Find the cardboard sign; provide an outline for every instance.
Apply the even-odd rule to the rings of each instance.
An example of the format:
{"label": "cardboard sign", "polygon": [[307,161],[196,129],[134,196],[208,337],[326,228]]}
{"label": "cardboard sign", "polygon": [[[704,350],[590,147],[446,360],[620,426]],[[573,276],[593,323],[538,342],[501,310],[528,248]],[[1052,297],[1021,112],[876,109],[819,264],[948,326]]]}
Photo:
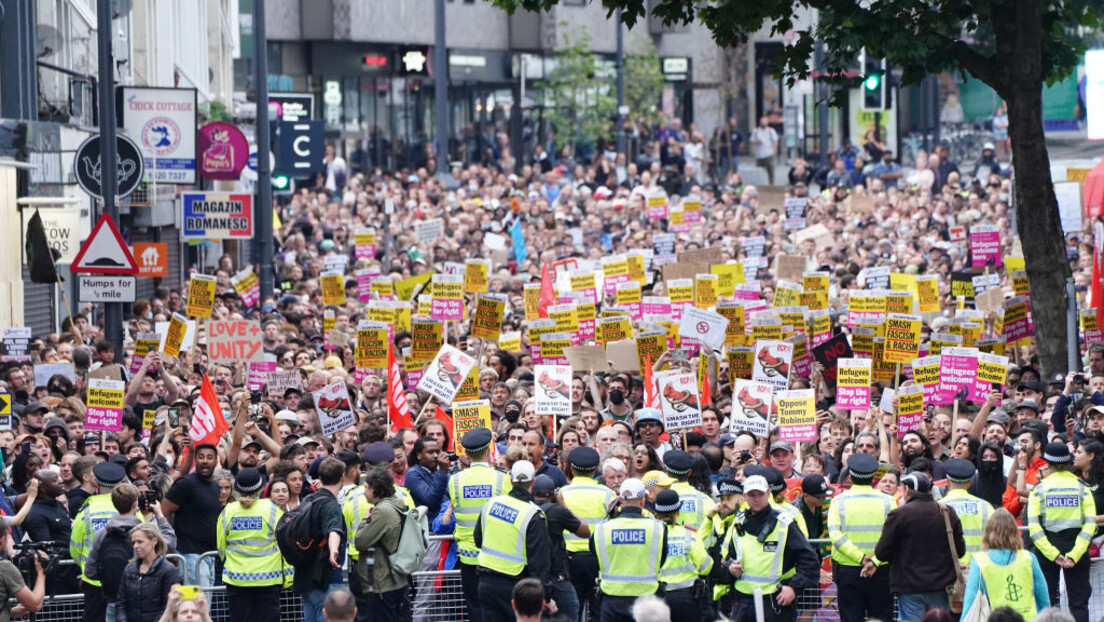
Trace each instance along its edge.
{"label": "cardboard sign", "polygon": [[212,362],[227,362],[231,363],[261,361],[263,353],[263,346],[262,341],[263,333],[259,320],[237,320],[227,321],[216,320],[207,323],[207,334],[208,356]]}
{"label": "cardboard sign", "polygon": [[26,362],[31,360],[31,356],[28,352],[29,343],[32,337],[32,333],[33,329],[29,327],[9,327],[3,329],[0,333],[0,361],[7,362]]}
{"label": "cardboard sign", "polygon": [[418,390],[428,392],[443,404],[450,404],[453,400],[462,383],[476,364],[476,360],[452,346],[443,344],[437,354],[427,368],[418,385]]}
{"label": "cardboard sign", "polygon": [[356,419],[344,381],[338,380],[312,393],[315,409],[322,433],[328,436],[355,425]]}
{"label": "cardboard sign", "polygon": [[571,368],[577,370],[603,371],[608,369],[605,349],[599,345],[581,345],[577,346],[571,346],[565,349],[565,355]]}
{"label": "cardboard sign", "polygon": [[922,320],[917,316],[892,313],[887,316],[885,339],[884,362],[906,364],[918,356],[921,334]]}
{"label": "cardboard sign", "polygon": [[267,392],[271,398],[283,398],[286,392],[290,388],[301,389],[300,374],[298,370],[276,370],[268,373],[266,380]]}
{"label": "cardboard sign", "polygon": [[924,386],[916,384],[911,384],[899,388],[896,394],[897,402],[897,420],[898,426],[897,433],[899,439],[903,438],[905,433],[912,430],[919,430],[922,426],[925,403],[924,394]]}
{"label": "cardboard sign", "polygon": [[847,358],[838,360],[838,366],[836,392],[836,407],[840,409],[853,410],[866,410],[870,408],[871,399],[872,363],[871,359],[851,358]]}
{"label": "cardboard sign", "polygon": [[471,335],[497,343],[501,330],[502,322],[505,311],[506,301],[505,297],[491,294],[484,294],[477,297],[475,312],[472,317],[471,328]]}
{"label": "cardboard sign", "polygon": [[737,379],[732,382],[734,399],[730,428],[734,430],[744,430],[761,437],[766,437],[768,433],[768,419],[772,407],[773,389],[770,384],[743,379]]}
{"label": "cardboard sign", "polygon": [[721,314],[689,306],[684,308],[678,327],[678,336],[683,337],[688,337],[707,347],[714,352],[720,352],[724,345],[729,321]]}
{"label": "cardboard sign", "polygon": [[193,274],[190,279],[186,304],[186,314],[191,317],[202,318],[211,318],[217,283],[217,277],[199,274]]}
{"label": "cardboard sign", "polygon": [[489,400],[473,400],[453,405],[451,412],[453,423],[453,429],[452,433],[455,450],[458,455],[465,455],[465,451],[461,443],[462,439],[471,431],[482,428],[492,430],[491,407]]}
{"label": "cardboard sign", "polygon": [[164,342],[161,348],[162,353],[173,358],[179,357],[181,352],[184,347],[186,333],[189,327],[189,321],[184,317],[177,313],[173,313],[168,324]]}
{"label": "cardboard sign", "polygon": [[121,380],[114,380],[90,378],[86,381],[88,386],[86,403],[85,426],[86,430],[119,431],[121,427],[121,422],[124,400],[125,382]]}
{"label": "cardboard sign", "polygon": [[344,273],[337,271],[330,271],[321,273],[320,282],[323,306],[342,306],[346,304],[346,300],[344,282]]}
{"label": "cardboard sign", "polygon": [[779,421],[779,439],[791,442],[813,442],[817,440],[817,433],[815,409],[815,389],[800,389],[799,390],[781,391],[776,392],[776,398]]}
{"label": "cardboard sign", "polygon": [[982,224],[971,227],[969,234],[971,267],[999,266],[1001,262],[1000,232],[997,226],[988,224]]}
{"label": "cardboard sign", "polygon": [[390,337],[389,325],[369,320],[361,320],[357,325],[355,355],[355,365],[358,370],[386,369],[387,365]]}
{"label": "cardboard sign", "polygon": [[845,334],[839,334],[818,345],[813,347],[813,355],[816,361],[824,367],[823,375],[830,388],[837,385],[838,361],[845,358],[851,358],[855,355]]}
{"label": "cardboard sign", "polygon": [[134,352],[131,358],[131,364],[128,372],[133,375],[138,372],[145,357],[149,352],[158,350],[161,342],[161,336],[155,332],[138,332],[135,339]]}
{"label": "cardboard sign", "polygon": [[777,255],[775,266],[777,279],[799,283],[803,281],[803,276],[807,269],[807,259],[803,256]]}
{"label": "cardboard sign", "polygon": [[536,365],[533,372],[536,382],[534,389],[535,393],[537,414],[544,416],[569,417],[572,413],[571,393],[572,377],[572,367],[565,365]]}
{"label": "cardboard sign", "polygon": [[978,351],[971,348],[949,347],[943,349],[941,356],[939,392],[937,397],[939,405],[949,405],[957,401],[983,401],[987,394],[979,394],[976,388],[977,366]]}
{"label": "cardboard sign", "polygon": [[702,424],[701,412],[699,402],[699,390],[695,374],[683,372],[667,372],[658,377],[658,388],[660,395],[661,409],[666,430],[677,430],[697,427]]}
{"label": "cardboard sign", "polygon": [[781,341],[764,340],[756,343],[752,375],[752,379],[770,384],[776,392],[788,390],[789,378],[794,348],[792,344]]}
{"label": "cardboard sign", "polygon": [[431,319],[448,320],[461,320],[464,316],[463,281],[463,277],[458,275],[439,274],[432,276],[432,303],[430,315]]}
{"label": "cardboard sign", "polygon": [[486,293],[488,290],[490,266],[490,260],[472,259],[468,259],[465,263],[463,288],[465,293]]}

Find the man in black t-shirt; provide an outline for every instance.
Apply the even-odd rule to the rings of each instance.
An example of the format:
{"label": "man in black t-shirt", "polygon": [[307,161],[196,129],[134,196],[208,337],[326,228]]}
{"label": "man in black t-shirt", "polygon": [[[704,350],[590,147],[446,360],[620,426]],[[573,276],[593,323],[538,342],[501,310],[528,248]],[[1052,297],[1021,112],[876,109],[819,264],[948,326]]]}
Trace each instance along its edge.
{"label": "man in black t-shirt", "polygon": [[318,549],[317,555],[310,563],[297,565],[292,590],[302,596],[304,622],[317,622],[323,620],[322,610],[327,593],[335,584],[340,586],[341,570],[343,566],[346,536],[345,525],[340,506],[337,499],[343,484],[346,466],[341,460],[329,456],[321,462],[318,470],[320,487],[310,496],[311,534],[317,536],[319,543],[326,543]]}
{"label": "man in black t-shirt", "polygon": [[199,556],[203,553],[217,549],[217,521],[223,507],[219,501],[219,485],[212,476],[218,464],[217,448],[208,442],[195,446],[195,472],[177,480],[166,494],[162,506],[166,518],[172,522],[177,536],[177,548],[186,560],[189,580],[201,586],[213,586],[213,564],[209,558],[197,566]]}
{"label": "man in black t-shirt", "polygon": [[565,546],[564,532],[572,533],[581,538],[589,538],[590,534],[589,526],[583,522],[570,510],[554,501],[555,493],[555,484],[551,477],[539,474],[535,479],[532,491],[533,500],[545,513],[551,544],[551,583],[549,597],[557,604],[557,613],[571,620],[578,620],[580,607],[576,592],[569,575],[567,554]]}

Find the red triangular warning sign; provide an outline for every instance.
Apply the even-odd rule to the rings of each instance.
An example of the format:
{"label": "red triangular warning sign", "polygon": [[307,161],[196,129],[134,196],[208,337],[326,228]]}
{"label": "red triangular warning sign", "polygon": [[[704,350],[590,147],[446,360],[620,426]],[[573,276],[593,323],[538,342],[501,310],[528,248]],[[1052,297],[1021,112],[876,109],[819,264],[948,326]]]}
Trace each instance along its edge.
{"label": "red triangular warning sign", "polygon": [[82,245],[70,267],[70,272],[109,275],[138,275],[138,266],[114,222],[104,213],[95,224],[88,239]]}

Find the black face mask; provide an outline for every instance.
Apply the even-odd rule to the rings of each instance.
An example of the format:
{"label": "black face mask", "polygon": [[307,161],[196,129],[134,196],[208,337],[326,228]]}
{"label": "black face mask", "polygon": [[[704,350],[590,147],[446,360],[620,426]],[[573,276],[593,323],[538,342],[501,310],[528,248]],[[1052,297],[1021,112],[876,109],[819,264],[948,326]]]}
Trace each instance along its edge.
{"label": "black face mask", "polygon": [[611,403],[615,405],[621,405],[625,400],[624,391],[620,389],[614,389],[609,392],[609,398]]}
{"label": "black face mask", "polygon": [[521,410],[513,409],[506,409],[505,412],[505,416],[507,420],[511,423],[516,423],[520,415]]}
{"label": "black face mask", "polygon": [[984,460],[980,462],[979,470],[983,473],[989,475],[1000,473],[1002,468],[1002,461],[998,460],[986,461]]}

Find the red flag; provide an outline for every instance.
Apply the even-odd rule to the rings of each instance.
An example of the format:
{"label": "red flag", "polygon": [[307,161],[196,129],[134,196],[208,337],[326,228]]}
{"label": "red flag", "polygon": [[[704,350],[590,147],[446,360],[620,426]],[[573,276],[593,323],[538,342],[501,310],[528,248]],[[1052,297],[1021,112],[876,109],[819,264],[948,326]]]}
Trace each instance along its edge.
{"label": "red flag", "polygon": [[1104,264],[1104,257],[1101,252],[1101,248],[1095,246],[1094,251],[1092,273],[1092,280],[1090,292],[1091,304],[1090,308],[1094,308],[1096,312],[1097,328],[1104,327],[1104,293]]}
{"label": "red flag", "polygon": [[454,446],[453,435],[453,419],[440,406],[435,404],[435,413],[434,418],[442,422],[446,425],[447,435],[449,439],[449,445],[447,449],[449,451],[453,451]]}
{"label": "red flag", "polygon": [[217,395],[208,377],[205,373],[199,397],[196,403],[190,425],[189,434],[195,444],[208,443],[217,445],[223,434],[227,432],[229,428],[227,421],[220,409]]}
{"label": "red flag", "polygon": [[389,343],[388,352],[388,415],[392,433],[397,433],[399,429],[406,427],[413,428],[414,424],[412,419],[402,383],[399,368],[395,357],[393,344]]}
{"label": "red flag", "polygon": [[702,384],[700,390],[700,398],[699,402],[701,406],[707,406],[713,404],[709,382],[708,374],[703,375]]}
{"label": "red flag", "polygon": [[644,371],[644,383],[645,399],[644,401],[645,407],[651,408],[660,409],[661,405],[658,391],[652,376],[652,363],[651,358],[649,355],[646,360],[646,365]]}
{"label": "red flag", "polygon": [[540,318],[548,318],[547,307],[555,304],[556,299],[555,294],[553,279],[550,273],[548,263],[544,262],[542,266],[541,284],[538,302],[538,312]]}

